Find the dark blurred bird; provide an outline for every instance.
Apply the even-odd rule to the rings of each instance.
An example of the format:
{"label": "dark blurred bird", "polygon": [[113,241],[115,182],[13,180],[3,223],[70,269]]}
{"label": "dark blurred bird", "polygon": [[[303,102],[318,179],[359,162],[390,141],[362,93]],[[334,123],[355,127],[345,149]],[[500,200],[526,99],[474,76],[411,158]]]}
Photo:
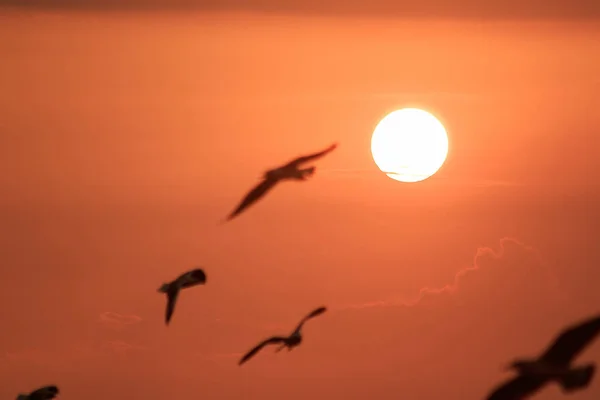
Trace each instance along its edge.
{"label": "dark blurred bird", "polygon": [[563,330],[560,334],[543,354],[536,359],[528,360],[517,360],[511,363],[507,368],[516,370],[520,375],[504,383],[497,388],[488,396],[487,400],[517,400],[524,399],[534,394],[548,383],[555,382],[559,384],[565,394],[585,388],[590,384],[595,372],[595,364],[589,364],[582,366],[574,367],[570,365],[576,357],[597,335],[600,331],[600,315],[576,325],[571,326]]}
{"label": "dark blurred bird", "polygon": [[316,169],[314,166],[306,168],[300,168],[301,164],[318,159],[331,152],[337,147],[337,143],[330,145],[327,149],[320,152],[305,156],[299,157],[280,167],[266,171],[261,182],[251,190],[232,213],[225,219],[228,221],[240,214],[244,210],[262,197],[280,181],[289,180],[293,180],[304,181],[314,174]]}
{"label": "dark blurred bird", "polygon": [[181,275],[173,281],[168,283],[164,283],[157,291],[161,293],[166,293],[167,297],[167,303],[165,319],[166,326],[168,325],[172,317],[178,296],[181,289],[188,288],[193,286],[205,284],[206,282],[206,275],[202,269],[194,269]]}
{"label": "dark blurred bird", "polygon": [[327,310],[326,307],[319,307],[302,319],[291,335],[287,337],[279,336],[275,336],[265,340],[251,350],[241,358],[238,365],[241,365],[247,361],[257,353],[265,346],[271,344],[276,344],[281,343],[281,346],[277,347],[276,353],[287,347],[289,352],[303,341],[302,340],[301,330],[305,322],[312,318],[322,314]]}
{"label": "dark blurred bird", "polygon": [[57,386],[53,385],[49,385],[38,389],[28,394],[19,394],[16,400],[48,400],[53,399],[59,394],[59,390]]}

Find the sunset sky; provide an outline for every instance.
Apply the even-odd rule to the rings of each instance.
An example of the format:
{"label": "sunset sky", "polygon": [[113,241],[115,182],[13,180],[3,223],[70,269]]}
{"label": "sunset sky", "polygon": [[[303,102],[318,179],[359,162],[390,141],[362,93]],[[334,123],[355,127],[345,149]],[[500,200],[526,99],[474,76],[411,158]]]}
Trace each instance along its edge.
{"label": "sunset sky", "polygon": [[[60,385],[61,399],[388,400],[480,399],[509,375],[500,369],[517,356],[535,356],[564,326],[600,311],[600,156],[600,4],[597,0],[496,2],[427,0],[412,3],[384,1],[192,1],[142,0],[106,1],[62,0],[0,1],[0,218],[0,399],[10,399],[48,383]],[[450,149],[445,165],[432,178],[416,184],[402,184],[383,175],[373,162],[369,141],[376,125],[388,112],[405,107],[418,107],[435,114],[447,129]],[[234,221],[219,225],[265,170],[338,141],[339,148],[320,161],[311,181],[284,183]],[[289,333],[303,315],[322,304],[330,311],[305,325],[303,345],[289,353],[268,349],[240,368],[238,357],[268,335]],[[207,272],[207,286],[182,291],[171,326],[164,327],[165,298],[156,288],[197,265]],[[598,400],[600,380],[595,379],[588,390],[569,395],[572,400]],[[600,362],[600,343],[595,343],[579,360]],[[555,385],[534,397],[549,400],[563,398]]]}

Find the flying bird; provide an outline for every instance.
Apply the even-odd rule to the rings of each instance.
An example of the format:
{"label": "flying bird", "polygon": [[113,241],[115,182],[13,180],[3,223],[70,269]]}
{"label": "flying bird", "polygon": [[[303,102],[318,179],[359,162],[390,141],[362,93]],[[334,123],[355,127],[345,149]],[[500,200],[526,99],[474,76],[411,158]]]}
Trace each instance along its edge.
{"label": "flying bird", "polygon": [[303,318],[289,337],[275,336],[265,340],[252,349],[240,359],[239,365],[241,365],[247,361],[257,353],[265,346],[271,344],[281,344],[276,350],[277,353],[287,346],[289,352],[303,341],[302,340],[301,330],[305,322],[312,318],[322,314],[327,310],[326,307],[319,307]]}
{"label": "flying bird", "polygon": [[59,390],[57,386],[53,385],[49,385],[38,389],[28,394],[19,394],[16,400],[48,400],[53,399],[59,394]]}
{"label": "flying bird", "polygon": [[167,304],[165,318],[166,325],[168,325],[172,317],[178,296],[181,289],[188,288],[193,286],[205,284],[206,282],[206,275],[202,269],[194,269],[181,275],[172,282],[162,284],[158,291],[158,292],[167,294]]}
{"label": "flying bird", "polygon": [[228,221],[240,214],[241,212],[261,198],[279,182],[286,180],[293,180],[304,181],[314,174],[316,168],[313,166],[305,168],[301,168],[302,164],[318,159],[331,152],[337,147],[337,143],[334,143],[325,150],[309,155],[299,157],[282,166],[266,171],[263,176],[262,181],[250,191],[233,212],[225,219]]}
{"label": "flying bird", "polygon": [[600,315],[576,325],[571,326],[562,331],[550,346],[546,349],[544,353],[536,359],[522,360],[515,360],[506,368],[518,371],[518,376],[504,383],[498,387],[488,396],[487,400],[519,400],[524,399],[534,394],[551,381],[559,384],[565,394],[585,388],[590,384],[595,372],[595,364],[591,363],[586,365],[575,367],[571,365],[576,356],[587,347],[600,331]]}

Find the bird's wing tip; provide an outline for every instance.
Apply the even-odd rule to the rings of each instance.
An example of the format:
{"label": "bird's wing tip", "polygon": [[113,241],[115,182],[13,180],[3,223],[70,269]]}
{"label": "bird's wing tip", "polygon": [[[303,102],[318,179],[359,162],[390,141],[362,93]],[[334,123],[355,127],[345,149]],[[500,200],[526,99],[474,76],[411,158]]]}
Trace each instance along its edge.
{"label": "bird's wing tip", "polygon": [[221,219],[217,222],[217,226],[219,226],[223,225],[232,220],[234,216],[232,215],[230,215]]}

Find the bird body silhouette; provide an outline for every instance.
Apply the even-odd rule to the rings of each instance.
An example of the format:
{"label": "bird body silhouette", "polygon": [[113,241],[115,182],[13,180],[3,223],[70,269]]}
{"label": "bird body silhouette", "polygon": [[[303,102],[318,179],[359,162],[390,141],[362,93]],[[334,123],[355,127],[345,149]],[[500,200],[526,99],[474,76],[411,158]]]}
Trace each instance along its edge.
{"label": "bird body silhouette", "polygon": [[312,318],[322,314],[327,310],[326,307],[319,307],[303,318],[293,332],[288,337],[280,336],[274,336],[261,342],[242,357],[239,362],[239,366],[247,361],[267,345],[272,344],[282,344],[275,351],[278,352],[285,348],[286,348],[290,351],[297,346],[301,344],[302,338],[301,330],[305,322]]}
{"label": "bird body silhouette", "polygon": [[59,390],[57,386],[53,385],[49,385],[38,389],[28,394],[19,394],[15,400],[48,400],[53,399],[59,394]]}
{"label": "bird body silhouette", "polygon": [[186,288],[204,284],[206,283],[206,275],[202,269],[194,269],[184,273],[171,282],[165,283],[158,289],[158,292],[167,294],[167,304],[165,318],[166,325],[168,325],[172,317],[180,290]]}
{"label": "bird body silhouette", "polygon": [[569,327],[560,333],[554,341],[542,355],[536,359],[526,360],[516,360],[509,365],[507,369],[513,369],[518,372],[518,376],[504,383],[497,388],[488,396],[487,400],[519,400],[524,399],[534,394],[547,384],[551,382],[557,382],[564,392],[567,393],[586,388],[594,376],[596,367],[593,363],[576,367],[570,366],[575,357],[600,333],[600,315],[575,325]]}
{"label": "bird body silhouette", "polygon": [[336,142],[324,150],[307,156],[302,156],[295,159],[282,166],[266,171],[263,175],[262,181],[251,190],[232,213],[226,218],[227,222],[238,215],[251,205],[260,199],[278,183],[285,180],[293,180],[302,181],[306,180],[314,174],[316,167],[299,168],[301,164],[320,158],[332,151],[338,146]]}

